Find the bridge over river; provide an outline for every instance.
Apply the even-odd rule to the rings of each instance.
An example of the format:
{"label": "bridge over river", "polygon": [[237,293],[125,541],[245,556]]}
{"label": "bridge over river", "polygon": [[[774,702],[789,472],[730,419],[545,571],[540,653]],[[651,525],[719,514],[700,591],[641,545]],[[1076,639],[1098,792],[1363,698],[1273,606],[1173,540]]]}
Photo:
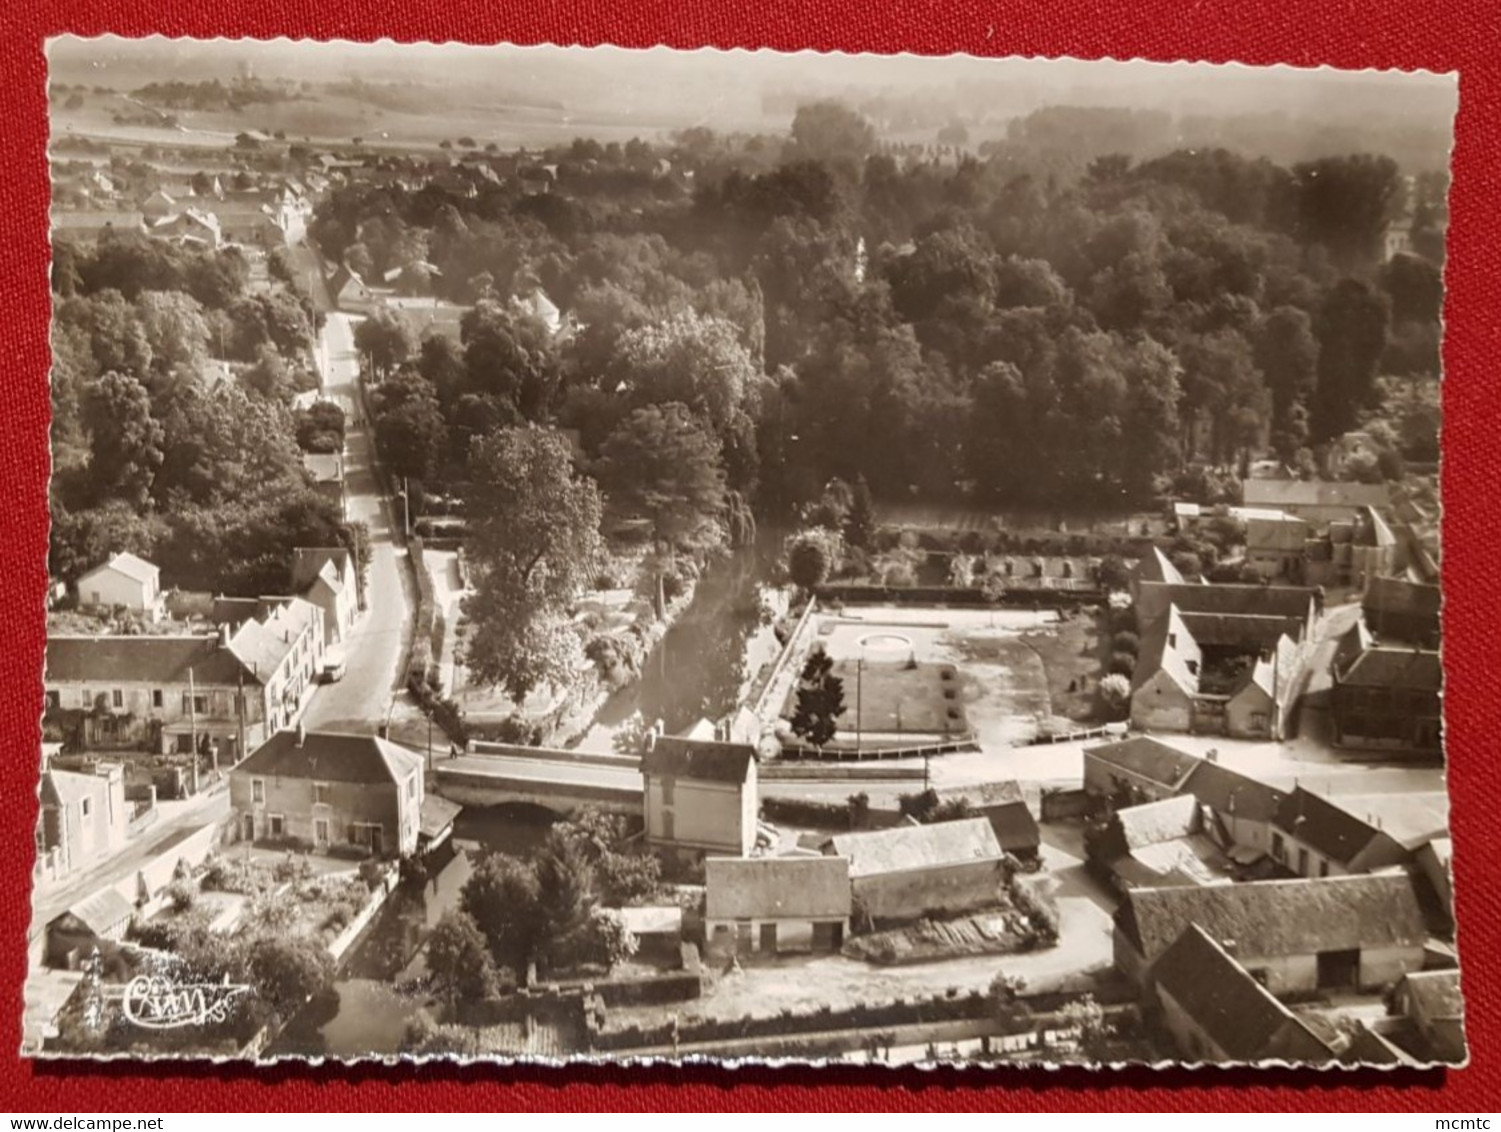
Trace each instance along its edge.
{"label": "bridge over river", "polygon": [[439,762],[435,765],[436,794],[466,806],[488,806],[506,803],[529,803],[564,814],[587,805],[608,812],[637,815],[642,813],[643,781],[637,757],[631,756],[483,743],[474,743],[470,751]]}

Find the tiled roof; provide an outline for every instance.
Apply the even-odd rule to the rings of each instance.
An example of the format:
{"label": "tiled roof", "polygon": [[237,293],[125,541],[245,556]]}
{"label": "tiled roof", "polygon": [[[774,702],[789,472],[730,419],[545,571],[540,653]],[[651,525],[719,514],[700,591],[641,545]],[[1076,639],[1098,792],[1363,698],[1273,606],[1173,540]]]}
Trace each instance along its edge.
{"label": "tiled roof", "polygon": [[968,786],[946,788],[937,791],[940,801],[952,801],[962,799],[968,803],[972,813],[987,817],[1003,849],[1014,851],[1035,852],[1040,842],[1040,833],[1035,819],[1025,801],[1020,784],[1015,781],[999,781]]}
{"label": "tiled roof", "polygon": [[1365,484],[1348,482],[1260,479],[1247,479],[1242,482],[1243,504],[1249,507],[1269,507],[1282,508],[1303,506],[1360,508],[1365,506],[1384,507],[1390,504],[1390,493],[1387,484]]}
{"label": "tiled roof", "polygon": [[1253,1062],[1272,1059],[1299,1062],[1322,1062],[1332,1060],[1333,1052],[1303,1022],[1260,985],[1224,948],[1196,925],[1189,925],[1159,959],[1154,972],[1158,988],[1173,1000],[1232,1062]]}
{"label": "tiled roof", "polygon": [[738,784],[746,782],[755,759],[755,748],[745,744],[691,740],[678,737],[663,736],[657,738],[641,759],[641,770],[644,775],[704,780]]}
{"label": "tiled roof", "polygon": [[1441,614],[1442,596],[1439,586],[1396,577],[1376,577],[1369,580],[1363,599],[1363,605],[1367,612],[1379,612],[1409,614],[1437,619]]}
{"label": "tiled roof", "polygon": [[1208,806],[1219,813],[1256,821],[1272,821],[1287,795],[1282,791],[1218,764],[1206,760],[1199,763],[1188,777],[1183,789],[1201,804]]}
{"label": "tiled roof", "polygon": [[419,813],[419,831],[424,837],[433,838],[440,834],[454,822],[463,807],[444,798],[431,794],[424,794]]}
{"label": "tiled roof", "polygon": [[1356,657],[1339,677],[1341,683],[1353,686],[1403,689],[1438,692],[1442,685],[1442,667],[1439,653],[1435,651],[1385,647],[1379,645],[1370,647]]}
{"label": "tiled roof", "polygon": [[291,588],[300,592],[305,590],[323,573],[325,566],[332,564],[341,582],[349,570],[350,554],[345,547],[321,547],[317,548],[294,548],[291,571]]}
{"label": "tiled roof", "polygon": [[46,646],[45,682],[90,683],[142,683],[162,685],[187,685],[191,669],[193,680],[200,686],[235,686],[242,680],[247,686],[258,682],[255,671],[241,661],[231,649],[221,646],[218,636],[112,636],[86,637],[50,636]]}
{"label": "tiled roof", "polygon": [[849,858],[851,877],[855,878],[890,872],[949,866],[980,860],[1000,859],[1003,852],[989,821],[983,817],[963,820],[836,835],[831,840],[834,854]]}
{"label": "tiled roof", "polygon": [[1214,584],[1143,582],[1140,587],[1138,603],[1150,618],[1158,616],[1170,605],[1175,605],[1185,618],[1195,615],[1232,615],[1304,621],[1308,618],[1315,591],[1304,587],[1250,584]]}
{"label": "tiled roof", "polygon": [[1192,637],[1175,607],[1170,605],[1162,614],[1144,625],[1140,638],[1136,664],[1132,674],[1132,692],[1140,689],[1160,672],[1166,673],[1185,693],[1194,694],[1198,689],[1198,677],[1189,670],[1181,641]]}
{"label": "tiled roof", "polygon": [[709,858],[705,861],[706,895],[706,919],[786,919],[847,917],[851,910],[850,862],[843,856],[811,857]]}
{"label": "tiled roof", "polygon": [[1136,737],[1130,739],[1086,749],[1085,754],[1113,768],[1132,773],[1175,791],[1201,761],[1198,757],[1148,737]]}
{"label": "tiled roof", "polygon": [[1374,825],[1356,816],[1331,800],[1298,786],[1281,803],[1274,821],[1276,827],[1336,862],[1346,863],[1352,860],[1381,833]]}
{"label": "tiled roof", "polygon": [[303,732],[299,747],[299,731],[283,729],[265,742],[232,772],[260,777],[284,777],[309,780],[369,784],[400,783],[422,768],[421,756],[376,736],[321,732]]}
{"label": "tiled roof", "polygon": [[1126,808],[1116,811],[1114,819],[1119,825],[1126,851],[1134,851],[1143,847],[1183,837],[1194,832],[1197,822],[1198,805],[1196,799],[1186,794]]}
{"label": "tiled roof", "polygon": [[1408,973],[1405,977],[1408,997],[1425,1019],[1432,1020],[1462,1018],[1464,1014],[1464,1006],[1458,970],[1437,970]]}
{"label": "tiled roof", "polygon": [[147,583],[159,576],[159,569],[151,563],[129,552],[122,552],[111,555],[108,561],[80,576],[79,583],[102,570],[111,569],[140,583]]}
{"label": "tiled roof", "polygon": [[1320,951],[1387,947],[1421,947],[1428,932],[1411,879],[1401,872],[1307,880],[1264,881],[1212,886],[1145,889],[1128,893],[1114,918],[1119,931],[1150,961],[1163,953],[1190,924],[1197,924],[1215,939],[1234,941],[1241,957],[1267,958],[1314,954]]}
{"label": "tiled roof", "polygon": [[96,892],[70,907],[64,915],[72,917],[97,934],[103,934],[129,920],[134,911],[130,902],[112,886]]}
{"label": "tiled roof", "polygon": [[1140,582],[1153,582],[1173,584],[1183,584],[1185,579],[1162,550],[1154,545],[1147,554],[1138,561],[1134,573],[1136,580]]}

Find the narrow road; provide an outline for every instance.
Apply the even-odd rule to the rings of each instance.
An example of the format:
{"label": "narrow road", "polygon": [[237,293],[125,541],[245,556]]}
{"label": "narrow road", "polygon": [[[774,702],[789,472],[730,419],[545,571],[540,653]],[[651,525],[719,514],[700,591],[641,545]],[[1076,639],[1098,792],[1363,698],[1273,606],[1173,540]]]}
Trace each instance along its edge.
{"label": "narrow road", "polygon": [[159,803],[164,816],[127,843],[120,851],[58,884],[37,887],[33,899],[31,932],[33,936],[55,917],[77,902],[119,882],[134,873],[158,854],[169,840],[207,825],[225,821],[229,814],[229,794],[227,788],[221,788],[181,802]]}
{"label": "narrow road", "polygon": [[360,407],[358,391],[359,360],[354,345],[352,316],[330,311],[320,335],[318,354],[325,394],[356,407],[346,426],[345,470],[348,519],[366,522],[370,534],[371,560],[367,582],[367,606],[345,643],[346,673],[340,682],[318,687],[302,720],[309,729],[371,734],[385,719],[405,677],[401,669],[411,629],[414,605],[403,546],[399,545],[399,518],[380,493],[375,472],[373,435]]}

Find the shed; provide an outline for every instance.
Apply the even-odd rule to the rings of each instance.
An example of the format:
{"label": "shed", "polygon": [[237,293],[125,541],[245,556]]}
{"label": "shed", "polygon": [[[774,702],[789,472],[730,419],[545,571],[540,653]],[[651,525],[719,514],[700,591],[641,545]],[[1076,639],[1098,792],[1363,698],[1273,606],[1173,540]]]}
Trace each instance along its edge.
{"label": "shed", "polygon": [[105,888],[80,901],[47,924],[47,955],[49,966],[76,969],[93,947],[104,941],[119,941],[124,935],[134,913],[131,903],[114,888]]}

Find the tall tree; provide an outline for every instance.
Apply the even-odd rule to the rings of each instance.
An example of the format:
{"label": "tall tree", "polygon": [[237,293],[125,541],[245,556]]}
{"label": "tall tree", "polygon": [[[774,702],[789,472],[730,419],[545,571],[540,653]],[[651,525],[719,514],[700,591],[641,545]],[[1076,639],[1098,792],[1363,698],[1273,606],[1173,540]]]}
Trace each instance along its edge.
{"label": "tall tree", "polygon": [[1396,163],[1388,157],[1363,154],[1326,158],[1296,165],[1293,170],[1299,224],[1304,236],[1325,246],[1337,264],[1348,269],[1373,264],[1380,258],[1385,227],[1402,203],[1402,183]]}
{"label": "tall tree", "polygon": [[354,334],[354,345],[366,357],[376,377],[383,377],[407,361],[415,349],[411,334],[404,323],[393,312],[383,309],[359,323]]}
{"label": "tall tree", "polygon": [[791,136],[783,156],[790,161],[825,161],[836,167],[857,171],[876,149],[877,135],[871,123],[856,111],[837,101],[825,100],[802,105],[797,109],[791,128]]}
{"label": "tall tree", "polygon": [[725,533],[720,521],[725,503],[725,486],[718,438],[680,402],[647,406],[634,411],[607,440],[600,455],[599,478],[615,506],[649,517],[657,539],[668,548],[681,549],[722,542]]}
{"label": "tall tree", "polygon": [[545,928],[540,911],[541,893],[536,870],[530,862],[502,853],[491,853],[483,857],[461,890],[460,908],[482,932],[497,963],[516,969],[521,968],[535,956]]}
{"label": "tall tree", "polygon": [[845,710],[844,687],[843,680],[833,674],[833,662],[823,650],[816,650],[809,657],[804,666],[798,688],[796,707],[791,722],[793,732],[821,751],[837,734],[838,720]]}
{"label": "tall tree", "polygon": [[1261,322],[1256,332],[1254,347],[1256,363],[1265,377],[1272,403],[1271,442],[1280,459],[1290,462],[1307,442],[1307,404],[1315,385],[1319,351],[1310,316],[1297,307],[1281,306],[1269,313]]}
{"label": "tall tree", "polygon": [[1377,393],[1375,377],[1386,342],[1388,307],[1383,296],[1358,279],[1343,279],[1331,289],[1321,307],[1315,327],[1319,342],[1317,382],[1311,407],[1310,430],[1315,442],[1327,441],[1351,429],[1363,409],[1371,406]]}
{"label": "tall tree", "polygon": [[132,376],[111,371],[100,378],[88,392],[84,407],[84,420],[90,435],[90,476],[100,498],[118,497],[140,507],[145,505],[155,476],[163,461],[164,432],[160,423],[154,419],[149,395],[144,386]]}
{"label": "tall tree", "polygon": [[473,627],[465,660],[479,678],[524,695],[537,681],[538,657],[554,658],[572,634],[558,622],[567,605],[590,581],[600,550],[601,499],[595,483],[574,471],[568,442],[553,430],[512,427],[475,441],[470,455],[470,486],[467,498],[470,533],[466,546],[473,590],[464,607]]}
{"label": "tall tree", "polygon": [[428,939],[426,947],[427,968],[438,991],[447,998],[451,1006],[459,1000],[478,1001],[492,996],[496,990],[496,975],[493,959],[484,936],[471,916],[461,909],[451,909],[440,918]]}

